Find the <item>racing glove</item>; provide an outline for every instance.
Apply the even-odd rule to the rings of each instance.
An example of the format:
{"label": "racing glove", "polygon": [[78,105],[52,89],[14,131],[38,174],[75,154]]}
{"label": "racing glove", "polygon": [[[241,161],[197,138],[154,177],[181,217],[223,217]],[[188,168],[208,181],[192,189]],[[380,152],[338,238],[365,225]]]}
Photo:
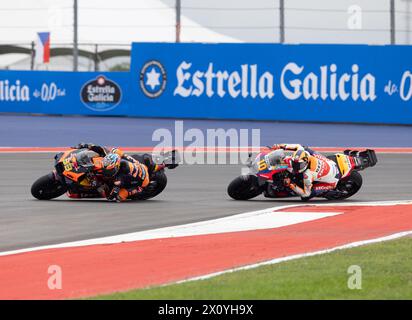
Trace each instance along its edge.
{"label": "racing glove", "polygon": [[291,184],[291,179],[289,178],[284,178],[283,183],[285,187],[289,187],[293,184]]}
{"label": "racing glove", "polygon": [[112,189],[112,190],[110,194],[107,196],[107,200],[112,201],[119,201],[119,197],[120,187],[116,186]]}

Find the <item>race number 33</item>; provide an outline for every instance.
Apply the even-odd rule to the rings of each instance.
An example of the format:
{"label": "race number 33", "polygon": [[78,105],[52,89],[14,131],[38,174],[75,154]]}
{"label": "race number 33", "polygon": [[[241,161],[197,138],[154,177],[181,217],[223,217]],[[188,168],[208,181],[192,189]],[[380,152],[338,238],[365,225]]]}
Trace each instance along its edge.
{"label": "race number 33", "polygon": [[72,170],[73,166],[72,168],[72,164],[71,164],[69,159],[65,159],[64,161],[63,159],[63,163],[65,171],[69,171]]}

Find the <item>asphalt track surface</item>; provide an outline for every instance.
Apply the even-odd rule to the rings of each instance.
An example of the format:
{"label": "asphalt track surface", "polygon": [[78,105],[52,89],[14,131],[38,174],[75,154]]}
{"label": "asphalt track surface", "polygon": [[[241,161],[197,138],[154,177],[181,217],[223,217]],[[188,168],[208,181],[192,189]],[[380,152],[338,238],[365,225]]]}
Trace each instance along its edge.
{"label": "asphalt track surface", "polygon": [[[44,116],[0,115],[0,147],[64,147],[71,146],[80,142],[92,142],[96,144],[111,146],[143,147],[154,146],[159,143],[152,141],[153,131],[161,128],[169,130],[175,136],[176,119],[151,119],[112,117]],[[411,147],[412,126],[390,126],[347,124],[296,123],[276,122],[230,121],[222,120],[183,120],[184,131],[194,128],[198,129],[206,136],[207,129],[249,129],[249,135],[252,129],[260,129],[260,145],[271,145],[275,143],[299,143],[303,145],[323,147]],[[193,141],[183,141],[185,146]]]}
{"label": "asphalt track surface", "polygon": [[[119,234],[200,221],[292,203],[300,203],[299,200],[281,200],[266,199],[262,196],[250,201],[233,201],[226,195],[226,188],[229,182],[240,173],[241,165],[183,165],[167,172],[169,181],[166,190],[155,199],[140,202],[116,203],[109,203],[103,200],[72,200],[64,196],[52,201],[40,201],[33,199],[30,193],[30,185],[40,176],[51,171],[53,160],[53,154],[41,153],[39,154],[0,154],[0,251],[4,251]],[[412,199],[412,191],[411,187],[412,175],[411,167],[412,161],[412,154],[378,154],[379,164],[363,172],[364,184],[360,192],[350,200],[358,202],[380,200],[405,200]]]}

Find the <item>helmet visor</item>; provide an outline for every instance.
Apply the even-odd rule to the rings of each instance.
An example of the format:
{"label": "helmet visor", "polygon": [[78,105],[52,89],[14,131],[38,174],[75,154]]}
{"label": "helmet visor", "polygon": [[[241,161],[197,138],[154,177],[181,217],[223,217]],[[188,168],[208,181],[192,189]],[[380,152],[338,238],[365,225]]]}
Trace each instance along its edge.
{"label": "helmet visor", "polygon": [[292,168],[295,173],[300,173],[307,167],[307,163],[303,161],[293,161],[292,164]]}

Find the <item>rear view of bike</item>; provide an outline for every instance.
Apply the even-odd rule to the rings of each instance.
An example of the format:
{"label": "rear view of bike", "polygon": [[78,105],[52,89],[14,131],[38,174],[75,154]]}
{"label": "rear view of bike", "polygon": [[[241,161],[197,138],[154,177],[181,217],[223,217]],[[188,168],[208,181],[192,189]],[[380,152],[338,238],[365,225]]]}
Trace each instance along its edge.
{"label": "rear view of bike", "polygon": [[323,197],[330,200],[341,200],[346,199],[356,194],[361,189],[363,182],[362,175],[358,172],[367,168],[375,166],[378,161],[374,150],[367,149],[366,151],[345,150],[343,154],[338,154],[328,157],[330,159],[336,162],[340,171],[342,177],[339,182],[335,190],[327,192]]}
{"label": "rear view of bike", "polygon": [[[164,168],[175,169],[180,161],[179,153],[175,150],[172,150],[159,155],[142,154],[138,155],[132,155],[133,158],[146,165],[149,170],[150,174],[150,182],[148,186],[143,189],[143,191],[135,195],[130,199],[135,200],[147,200],[155,197],[164,191],[167,185],[167,177]],[[156,165],[161,165],[163,168],[157,171],[156,170]]]}

